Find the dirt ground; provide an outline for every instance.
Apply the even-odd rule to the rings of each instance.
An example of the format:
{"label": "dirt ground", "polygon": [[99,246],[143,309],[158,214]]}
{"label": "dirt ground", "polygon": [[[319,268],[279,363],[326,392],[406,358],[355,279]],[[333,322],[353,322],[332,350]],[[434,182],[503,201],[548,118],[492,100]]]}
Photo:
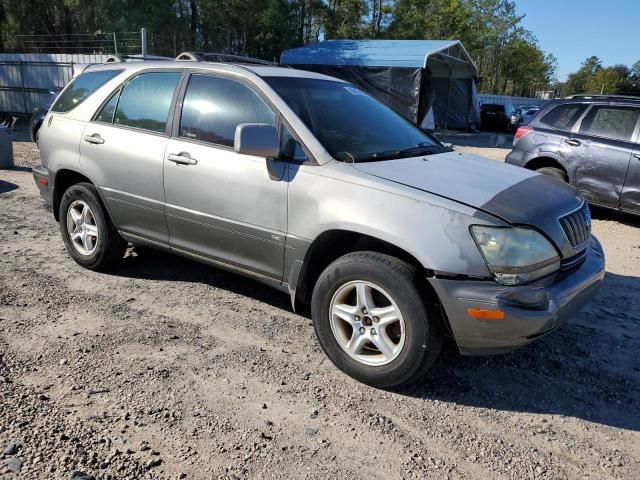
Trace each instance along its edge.
{"label": "dirt ground", "polygon": [[28,168],[39,160],[32,144],[16,144],[16,169],[0,171],[0,479],[142,479],[283,478],[583,479],[640,478],[640,222],[597,212],[593,227],[607,254],[607,276],[602,290],[578,316],[550,335],[507,356],[462,358],[451,345],[420,385],[394,392],[371,389],[341,374],[320,351],[309,319],[292,313],[287,296],[247,279],[166,254],[130,249],[122,263],[110,273],[93,273],[78,266],[66,255],[56,221],[40,199]]}

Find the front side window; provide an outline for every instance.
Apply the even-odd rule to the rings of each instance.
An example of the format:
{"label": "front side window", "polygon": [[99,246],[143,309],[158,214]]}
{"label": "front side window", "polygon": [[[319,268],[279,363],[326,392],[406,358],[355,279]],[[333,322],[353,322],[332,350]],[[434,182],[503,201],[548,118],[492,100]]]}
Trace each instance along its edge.
{"label": "front side window", "polygon": [[564,105],[560,105],[553,109],[553,110],[542,117],[541,122],[557,129],[566,131],[571,130],[572,127],[578,119],[581,114],[586,110],[587,106],[586,104],[566,104]]}
{"label": "front side window", "polygon": [[199,74],[195,74],[190,77],[184,99],[179,132],[180,137],[226,146],[233,146],[236,127],[244,123],[263,123],[275,126],[275,114],[256,93],[242,83],[225,78]]}
{"label": "front side window", "polygon": [[626,141],[630,141],[640,115],[640,109],[632,107],[594,106],[584,118],[580,127],[580,133],[590,135]]}
{"label": "front side window", "polygon": [[265,81],[274,89],[305,124],[329,153],[336,159],[355,162],[385,160],[437,153],[448,150],[432,137],[408,121],[391,109],[350,84],[336,81],[306,78],[286,77],[264,77]]}
{"label": "front side window", "polygon": [[301,145],[294,137],[286,126],[282,125],[280,137],[280,150],[284,158],[296,161],[305,162],[303,161],[309,160]]}
{"label": "front side window", "polygon": [[142,129],[160,133],[165,132],[169,112],[175,89],[182,74],[178,72],[151,72],[138,75],[131,80],[123,87],[114,116],[114,124]]}
{"label": "front side window", "polygon": [[82,74],[73,80],[70,84],[55,101],[51,108],[52,111],[63,113],[71,110],[80,104],[100,87],[119,74],[123,71],[121,68],[114,70],[108,70],[89,72]]}

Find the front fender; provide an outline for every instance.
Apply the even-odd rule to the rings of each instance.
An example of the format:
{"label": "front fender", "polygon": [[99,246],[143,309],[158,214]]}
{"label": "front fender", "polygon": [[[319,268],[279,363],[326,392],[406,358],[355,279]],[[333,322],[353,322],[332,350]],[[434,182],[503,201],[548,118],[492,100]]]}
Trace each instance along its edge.
{"label": "front fender", "polygon": [[[300,166],[290,180],[288,230],[290,235],[308,244],[328,230],[340,230],[358,233],[382,240],[407,252],[419,261],[424,268],[448,274],[478,277],[489,277],[490,273],[469,231],[469,227],[474,224],[507,225],[495,217],[453,201],[387,182],[382,190],[380,180],[364,178],[351,168],[338,161],[324,166]],[[295,260],[303,261],[305,252],[290,252]]]}

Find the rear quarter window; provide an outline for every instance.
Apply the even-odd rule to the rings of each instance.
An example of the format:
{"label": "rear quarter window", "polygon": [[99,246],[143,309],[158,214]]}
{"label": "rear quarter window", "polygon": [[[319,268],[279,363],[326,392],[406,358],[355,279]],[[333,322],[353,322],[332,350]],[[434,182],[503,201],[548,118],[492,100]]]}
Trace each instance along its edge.
{"label": "rear quarter window", "polygon": [[123,71],[121,68],[116,70],[107,70],[84,73],[73,80],[56,100],[50,110],[61,113],[67,112],[78,106],[100,87]]}
{"label": "rear quarter window", "polygon": [[542,123],[550,126],[559,130],[570,130],[576,122],[582,113],[586,110],[587,106],[586,104],[565,104],[563,105],[559,105],[542,117],[540,121]]}

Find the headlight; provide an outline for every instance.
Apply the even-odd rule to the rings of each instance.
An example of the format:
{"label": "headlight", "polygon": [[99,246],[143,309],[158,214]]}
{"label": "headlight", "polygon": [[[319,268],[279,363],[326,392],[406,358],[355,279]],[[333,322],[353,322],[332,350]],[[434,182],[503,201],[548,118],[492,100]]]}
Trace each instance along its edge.
{"label": "headlight", "polygon": [[498,282],[507,285],[518,285],[533,281],[557,271],[560,267],[560,259],[556,250],[550,242],[540,233],[532,229],[516,227],[512,228],[481,226],[471,226],[471,232],[490,270]]}

